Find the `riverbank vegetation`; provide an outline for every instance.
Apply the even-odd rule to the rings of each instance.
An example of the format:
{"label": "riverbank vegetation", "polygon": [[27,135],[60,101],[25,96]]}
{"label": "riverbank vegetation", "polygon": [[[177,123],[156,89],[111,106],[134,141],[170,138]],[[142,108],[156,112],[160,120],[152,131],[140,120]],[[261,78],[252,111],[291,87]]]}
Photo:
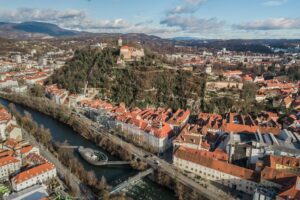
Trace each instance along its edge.
{"label": "riverbank vegetation", "polygon": [[46,147],[51,150],[53,150],[53,147],[51,142],[52,138],[51,134],[49,129],[45,129],[42,125],[39,125],[34,121],[33,120],[30,114],[31,113],[25,112],[24,116],[23,116],[18,112],[13,104],[9,104],[9,107],[10,111],[16,119],[18,124],[20,125],[22,129],[29,133],[36,138],[37,141]]}
{"label": "riverbank vegetation", "polygon": [[[86,171],[83,166],[81,162],[76,158],[72,150],[66,149],[61,148],[61,144],[55,143],[52,139],[51,133],[49,129],[45,129],[42,125],[38,125],[32,118],[30,114],[26,111],[24,115],[22,115],[18,112],[13,104],[9,104],[9,108],[10,112],[14,115],[18,123],[22,128],[24,130],[35,138],[37,142],[38,142],[48,149],[52,154],[54,154],[63,165],[70,169],[70,172],[76,176],[85,184],[89,186],[92,190],[100,195],[110,189],[110,187],[107,183],[105,177],[98,180],[94,172],[92,171]],[[72,195],[78,194],[77,188],[73,184],[70,178],[65,176],[64,181],[69,188]]]}
{"label": "riverbank vegetation", "polygon": [[69,149],[62,148],[61,145],[63,144],[55,143],[54,148],[56,150],[57,156],[61,162],[63,164],[70,169],[71,173],[72,173],[78,177],[81,181],[93,189],[93,191],[99,194],[100,195],[104,194],[112,188],[107,184],[105,177],[103,176],[99,179],[97,178],[95,173],[92,171],[87,171],[85,170],[83,165],[74,154],[73,150]]}
{"label": "riverbank vegetation", "polygon": [[66,106],[56,104],[52,101],[46,98],[42,98],[25,95],[13,94],[5,94],[7,95],[2,95],[4,98],[16,103],[29,107],[38,111],[44,114],[48,115],[69,126],[76,132],[85,138],[93,142],[105,150],[113,155],[117,156],[123,160],[131,161],[134,166],[132,167],[138,170],[143,170],[148,166],[141,162],[139,162],[139,167],[134,167],[137,163],[134,157],[130,154],[128,150],[125,149],[121,146],[115,143],[107,137],[103,137],[103,135],[99,135],[95,133],[93,129],[89,128],[91,127],[91,123],[85,120],[80,117]]}
{"label": "riverbank vegetation", "polygon": [[175,179],[172,178],[164,172],[159,170],[156,170],[154,176],[155,182],[156,182],[161,185],[169,188],[175,191],[176,196],[178,199],[179,200],[205,200],[207,199],[200,194],[190,188],[186,187],[186,186],[179,182]]}
{"label": "riverbank vegetation", "polygon": [[[41,98],[24,95],[12,94],[1,95],[10,101],[29,107],[49,116],[53,117],[58,120],[65,124],[70,126],[73,130],[81,135],[87,139],[93,142],[108,152],[124,160],[130,161],[132,167],[137,170],[144,170],[148,167],[147,164],[137,159],[129,153],[129,151],[116,144],[108,138],[101,135],[96,134],[89,128],[90,124],[86,121],[82,119],[75,114],[68,108],[64,106],[56,104],[53,102],[45,98]],[[82,181],[98,190],[102,188],[103,184],[100,188],[99,184],[99,180],[95,181],[93,173],[86,174],[83,168],[77,169],[72,169],[72,164],[79,163],[74,156],[66,151],[59,148],[60,144],[52,144],[50,141],[52,140],[50,131],[43,128],[42,126],[39,128],[38,124],[32,120],[31,116],[27,113],[23,116],[19,114],[13,105],[10,105],[10,110],[15,115],[17,120],[25,130],[32,134],[35,138],[39,137],[39,133],[37,133],[37,130],[41,130],[41,133],[47,132],[45,133],[49,136],[44,136],[37,140],[48,147],[51,151],[56,153],[61,160],[61,162],[75,172]],[[106,193],[110,187],[106,186],[100,193]],[[92,179],[86,179],[86,177],[90,177]],[[77,168],[77,164],[74,166]]]}
{"label": "riverbank vegetation", "polygon": [[[86,138],[94,142],[102,148],[111,153],[125,160],[130,160],[132,168],[139,170],[144,170],[147,168],[147,164],[138,159],[133,155],[129,153],[129,151],[121,146],[117,145],[110,139],[93,133],[93,131],[89,130],[90,125],[75,114],[73,114],[68,108],[54,103],[48,99],[14,94],[1,95],[10,101],[26,106],[39,111],[47,115],[49,115],[70,126],[77,132]],[[177,180],[172,178],[165,173],[161,171],[156,170],[153,176],[155,182],[163,186],[174,190],[179,200],[180,199],[185,199],[189,200],[196,199],[205,199],[199,194],[178,182]],[[81,175],[84,182],[91,185],[101,193],[103,199],[107,200],[110,199],[121,199],[125,198],[124,195],[110,197],[108,191],[110,187],[105,184],[106,180],[102,177],[99,181],[95,179],[95,173],[87,172]],[[72,156],[71,152],[59,148],[60,144],[56,144],[52,147],[57,153],[59,158],[61,158],[64,165],[71,168],[72,173],[79,175],[83,169],[83,167],[78,166],[78,160]],[[72,185],[72,183],[68,183],[66,184]],[[71,166],[77,166],[75,168]]]}

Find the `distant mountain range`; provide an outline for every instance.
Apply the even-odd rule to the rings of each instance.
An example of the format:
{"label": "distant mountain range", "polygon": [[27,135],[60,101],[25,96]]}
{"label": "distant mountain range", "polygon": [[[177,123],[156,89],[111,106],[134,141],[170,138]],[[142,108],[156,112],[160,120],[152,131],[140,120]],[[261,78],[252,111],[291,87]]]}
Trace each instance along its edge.
{"label": "distant mountain range", "polygon": [[141,33],[129,33],[125,34],[117,33],[94,33],[64,29],[55,24],[40,22],[33,22],[12,23],[8,22],[0,22],[0,38],[11,39],[36,39],[59,38],[90,38],[90,37],[99,39],[114,40],[121,36],[125,42],[137,42],[152,49],[165,52],[172,52],[172,50],[176,45],[183,46],[195,47],[199,49],[219,49],[228,48],[226,50],[247,52],[248,51],[262,53],[272,53],[274,48],[285,49],[293,49],[300,44],[300,40],[275,39],[259,40],[251,39],[253,40],[235,39],[227,40],[213,39],[202,39],[194,37],[177,37],[166,39],[161,38],[157,36],[149,35]]}
{"label": "distant mountain range", "polygon": [[57,25],[49,23],[37,22],[28,22],[18,23],[0,22],[0,37],[13,39],[26,38],[24,39],[30,38],[34,38],[53,37],[57,37],[76,36],[82,34],[82,32],[74,31],[61,28]]}
{"label": "distant mountain range", "polygon": [[197,40],[199,40],[199,38],[193,37],[186,37],[182,36],[184,37],[177,37],[171,38],[171,40],[182,41]]}

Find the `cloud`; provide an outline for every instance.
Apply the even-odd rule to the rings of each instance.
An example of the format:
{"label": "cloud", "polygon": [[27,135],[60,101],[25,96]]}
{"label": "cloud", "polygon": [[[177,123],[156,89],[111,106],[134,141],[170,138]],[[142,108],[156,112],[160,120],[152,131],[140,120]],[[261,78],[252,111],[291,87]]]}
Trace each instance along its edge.
{"label": "cloud", "polygon": [[19,8],[14,10],[0,9],[0,21],[11,22],[16,22],[35,21],[53,23],[59,25],[60,27],[82,31],[96,32],[121,33],[126,33],[130,32],[139,33],[153,34],[160,35],[170,35],[175,33],[181,30],[175,27],[163,27],[159,24],[155,25],[152,20],[146,20],[139,22],[135,23],[131,23],[122,18],[112,19],[92,19],[88,17],[86,11],[82,10],[72,9],[62,10],[48,9],[26,8]]}
{"label": "cloud", "polygon": [[187,33],[203,33],[214,32],[223,28],[223,24],[225,23],[220,21],[215,18],[203,19],[205,18],[198,18],[193,15],[207,0],[183,0],[182,4],[175,7],[171,9],[166,12],[166,16],[160,22],[161,25],[164,25],[168,27],[176,27]]}
{"label": "cloud", "polygon": [[264,1],[263,5],[270,6],[278,6],[288,3],[288,0],[264,0]]}
{"label": "cloud", "polygon": [[106,20],[96,20],[86,19],[79,21],[68,21],[61,24],[62,26],[70,28],[82,30],[86,30],[95,31],[99,29],[122,29],[127,27],[131,24],[130,23],[123,19],[119,18],[120,19]]}
{"label": "cloud", "polygon": [[169,27],[178,27],[185,31],[189,32],[190,33],[203,33],[215,31],[219,30],[223,27],[224,23],[223,21],[220,21],[215,18],[206,19],[198,18],[197,18],[193,16],[188,17],[175,15],[169,15],[169,16],[160,22],[160,23]]}
{"label": "cloud", "polygon": [[300,29],[300,18],[271,18],[269,19],[261,20],[234,25],[234,27],[238,29],[249,30],[272,30],[291,29]]}
{"label": "cloud", "polygon": [[72,9],[62,10],[47,9],[25,8],[19,8],[15,10],[0,10],[0,21],[17,22],[32,21],[47,22],[54,23],[61,26],[65,28],[71,28],[81,30],[86,30],[109,29],[121,29],[131,25],[125,20],[120,18],[116,19],[108,20],[100,19],[102,20],[96,20],[88,18],[86,12],[83,10]]}
{"label": "cloud", "polygon": [[73,9],[69,9],[62,11],[55,10],[51,9],[45,9],[25,8],[19,8],[15,10],[5,10],[1,9],[0,12],[0,20],[5,21],[15,22],[28,21],[49,21],[56,22],[66,20],[78,20],[86,18],[86,14],[84,11],[80,10]]}
{"label": "cloud", "polygon": [[207,1],[208,0],[185,0],[186,3],[192,5],[199,5]]}
{"label": "cloud", "polygon": [[167,15],[174,14],[183,14],[192,13],[196,12],[203,3],[207,1],[205,0],[184,0],[184,3],[182,5],[178,5],[175,7],[167,11]]}

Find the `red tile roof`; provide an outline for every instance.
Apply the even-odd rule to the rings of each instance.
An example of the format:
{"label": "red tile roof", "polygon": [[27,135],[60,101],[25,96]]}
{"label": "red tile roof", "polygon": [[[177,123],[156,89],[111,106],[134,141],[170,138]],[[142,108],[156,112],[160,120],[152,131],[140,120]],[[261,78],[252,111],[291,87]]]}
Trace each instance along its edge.
{"label": "red tile roof", "polygon": [[290,179],[290,178],[295,176],[296,175],[289,172],[280,170],[279,170],[266,166],[261,172],[261,179],[264,179],[278,184],[282,184],[286,183],[286,181]]}
{"label": "red tile roof", "polygon": [[0,152],[0,157],[2,157],[10,155],[10,156],[14,154],[14,151],[6,149],[1,149]]}
{"label": "red tile roof", "polygon": [[6,157],[1,157],[0,160],[0,167],[13,163],[15,163],[19,162],[19,160],[11,156],[4,156]]}
{"label": "red tile roof", "polygon": [[242,71],[238,70],[234,70],[232,71],[227,71],[222,74],[225,76],[232,76],[241,75],[244,73]]}
{"label": "red tile roof", "polygon": [[298,158],[286,156],[281,156],[269,155],[267,158],[268,162],[267,163],[268,166],[272,168],[276,168],[276,164],[277,164],[293,168],[299,168],[300,166],[300,159]]}
{"label": "red tile roof", "polygon": [[22,145],[18,140],[11,138],[10,138],[6,140],[4,144],[6,146],[9,148],[14,149],[20,147]]}
{"label": "red tile roof", "polygon": [[52,164],[48,163],[43,163],[45,164],[42,164],[32,168],[20,173],[13,178],[12,181],[17,184],[19,184],[32,178],[33,177],[37,176],[51,170],[55,168],[56,167]]}
{"label": "red tile roof", "polygon": [[252,170],[244,168],[219,160],[218,161],[218,156],[214,157],[212,157],[210,152],[199,150],[195,150],[182,147],[179,147],[175,153],[174,156],[178,158],[192,162],[212,169],[241,178],[249,180],[256,181],[258,180],[258,177],[256,173]]}
{"label": "red tile roof", "polygon": [[300,187],[299,189],[300,184],[300,180],[299,176],[294,178],[294,184],[293,182],[292,186],[288,187],[282,191],[282,192],[277,195],[277,198],[279,198],[279,200],[299,200],[300,198]]}
{"label": "red tile roof", "polygon": [[33,148],[33,146],[29,145],[27,146],[25,146],[20,149],[20,153],[23,154],[30,152]]}

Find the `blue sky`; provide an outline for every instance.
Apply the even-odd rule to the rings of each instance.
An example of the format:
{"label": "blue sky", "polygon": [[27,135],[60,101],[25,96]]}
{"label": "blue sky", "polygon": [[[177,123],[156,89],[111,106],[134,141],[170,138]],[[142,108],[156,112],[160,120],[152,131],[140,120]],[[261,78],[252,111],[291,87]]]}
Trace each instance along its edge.
{"label": "blue sky", "polygon": [[135,32],[156,35],[163,37],[188,36],[202,38],[216,38],[220,39],[239,38],[300,38],[300,0],[0,0],[1,5],[0,12],[0,21],[16,22],[29,21],[33,21],[50,22],[55,23],[65,28],[96,32],[122,32],[120,33]]}

